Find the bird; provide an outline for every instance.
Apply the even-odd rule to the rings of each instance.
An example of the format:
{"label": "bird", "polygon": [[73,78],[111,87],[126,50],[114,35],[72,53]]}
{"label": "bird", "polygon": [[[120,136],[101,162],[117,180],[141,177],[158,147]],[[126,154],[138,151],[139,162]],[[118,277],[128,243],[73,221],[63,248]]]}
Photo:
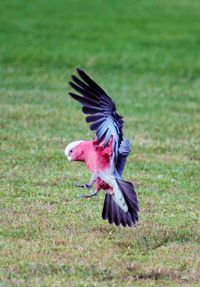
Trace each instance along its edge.
{"label": "bird", "polygon": [[108,223],[126,227],[137,226],[139,207],[137,194],[133,185],[130,181],[125,181],[122,177],[128,156],[131,150],[131,145],[129,140],[123,137],[123,130],[124,122],[123,117],[117,113],[115,103],[99,85],[81,69],[77,68],[77,75],[72,75],[69,85],[76,93],[69,92],[70,96],[81,104],[83,113],[86,114],[86,122],[90,124],[90,129],[96,133],[95,139],[89,140],[80,140],[69,143],[65,149],[65,155],[69,161],[79,161],[84,162],[87,168],[90,172],[92,176],[89,182],[85,184],[75,184],[75,186],[89,190],[95,185],[95,190],[93,193],[82,195],[81,198],[90,198],[98,194],[100,190],[105,190],[105,196],[102,214],[102,219],[108,221]]}

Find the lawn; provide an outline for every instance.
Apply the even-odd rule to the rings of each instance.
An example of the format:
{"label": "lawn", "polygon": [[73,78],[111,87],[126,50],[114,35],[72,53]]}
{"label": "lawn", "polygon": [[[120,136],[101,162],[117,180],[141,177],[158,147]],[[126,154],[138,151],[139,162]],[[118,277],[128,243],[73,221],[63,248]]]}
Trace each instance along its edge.
{"label": "lawn", "polygon": [[[200,56],[200,28],[199,21],[200,1],[191,0],[139,0],[108,0],[74,0],[24,1],[7,0],[0,3],[0,117],[1,160],[0,175],[1,179],[0,194],[0,286],[161,286],[200,286],[200,208],[200,163]],[[103,191],[96,198],[83,200],[79,198],[83,191],[72,184],[79,182],[85,183],[91,176],[81,163],[68,163],[63,150],[69,142],[81,139],[91,139],[94,135],[89,129],[80,110],[80,106],[68,96],[70,76],[77,66],[81,67],[99,83],[116,102],[119,114],[124,115],[125,123],[124,135],[132,141],[132,151],[125,170],[124,178],[134,183],[138,194],[140,206],[139,223],[135,228],[118,228],[102,220],[101,215],[104,197]]]}

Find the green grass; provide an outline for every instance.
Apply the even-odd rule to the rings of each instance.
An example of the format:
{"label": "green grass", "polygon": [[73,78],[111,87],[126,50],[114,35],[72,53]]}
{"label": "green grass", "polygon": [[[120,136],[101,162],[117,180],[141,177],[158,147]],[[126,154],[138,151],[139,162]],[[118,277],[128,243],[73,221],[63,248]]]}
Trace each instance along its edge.
{"label": "green grass", "polygon": [[[1,170],[0,217],[0,286],[179,286],[200,286],[200,258],[199,249],[200,233],[199,220],[200,184],[199,180],[200,166],[200,127],[200,59],[199,55],[200,37],[199,15],[200,3],[194,0],[164,1],[101,0],[41,1],[7,0],[0,3],[0,58]],[[140,220],[137,228],[117,228],[101,220],[101,214],[104,196],[102,192],[97,198],[89,200],[78,199],[82,191],[73,186],[73,182],[85,182],[90,177],[84,166],[78,163],[69,164],[62,151],[69,142],[80,139],[89,139],[94,136],[84,121],[79,105],[69,98],[67,83],[76,66],[80,66],[93,76],[115,100],[120,114],[124,115],[126,123],[125,134],[132,141],[132,152],[129,158],[124,177],[135,184],[140,201]]]}

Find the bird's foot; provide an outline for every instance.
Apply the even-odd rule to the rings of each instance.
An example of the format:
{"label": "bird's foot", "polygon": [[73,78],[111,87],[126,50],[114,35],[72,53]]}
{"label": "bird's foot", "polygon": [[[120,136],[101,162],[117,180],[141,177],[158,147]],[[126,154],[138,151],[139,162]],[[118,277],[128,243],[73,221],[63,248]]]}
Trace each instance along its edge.
{"label": "bird's foot", "polygon": [[79,197],[83,199],[86,198],[90,198],[96,196],[98,192],[96,191],[90,194],[82,195]]}
{"label": "bird's foot", "polygon": [[77,187],[78,187],[86,189],[90,189],[92,187],[88,184],[73,184]]}

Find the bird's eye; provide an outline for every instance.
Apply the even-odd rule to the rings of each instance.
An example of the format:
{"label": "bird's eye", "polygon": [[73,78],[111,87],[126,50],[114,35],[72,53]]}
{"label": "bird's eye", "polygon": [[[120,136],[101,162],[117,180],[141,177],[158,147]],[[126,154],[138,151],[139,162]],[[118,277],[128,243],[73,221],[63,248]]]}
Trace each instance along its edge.
{"label": "bird's eye", "polygon": [[69,154],[71,154],[73,150],[71,149],[69,152]]}

